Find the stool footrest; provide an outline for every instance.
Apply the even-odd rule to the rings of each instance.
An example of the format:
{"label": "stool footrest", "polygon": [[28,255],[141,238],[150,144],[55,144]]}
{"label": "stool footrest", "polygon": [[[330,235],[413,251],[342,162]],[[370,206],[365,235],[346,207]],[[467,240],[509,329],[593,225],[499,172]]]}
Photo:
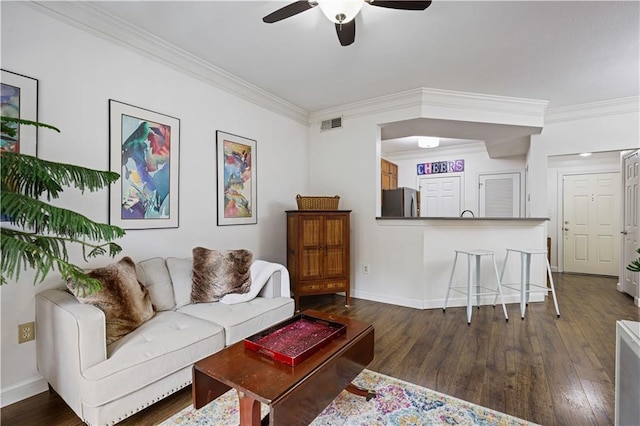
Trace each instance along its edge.
{"label": "stool footrest", "polygon": [[[523,290],[526,292],[550,292],[553,290],[550,288],[542,285],[529,283],[528,285],[530,288],[529,290]],[[502,284],[502,288],[507,288],[518,291],[521,291],[521,287],[520,284],[514,284],[516,283],[512,284]],[[534,287],[537,289],[530,289],[532,288],[530,287]]]}
{"label": "stool footrest", "polygon": [[[499,294],[498,290],[483,286],[479,286],[473,285],[473,289],[475,289],[479,288],[485,290],[485,292],[478,293],[474,292],[473,291],[473,296],[494,295]],[[457,287],[453,286],[455,287],[450,287],[451,290],[456,291],[460,293],[467,294],[467,287]]]}

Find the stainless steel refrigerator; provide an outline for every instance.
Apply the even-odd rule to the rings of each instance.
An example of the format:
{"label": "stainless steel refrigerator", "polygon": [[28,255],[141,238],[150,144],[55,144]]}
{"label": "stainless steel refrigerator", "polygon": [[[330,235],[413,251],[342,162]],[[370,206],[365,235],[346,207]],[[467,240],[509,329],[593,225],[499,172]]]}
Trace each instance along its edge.
{"label": "stainless steel refrigerator", "polygon": [[396,189],[382,190],[382,216],[397,217],[418,217],[418,193],[416,189],[405,187],[400,187]]}

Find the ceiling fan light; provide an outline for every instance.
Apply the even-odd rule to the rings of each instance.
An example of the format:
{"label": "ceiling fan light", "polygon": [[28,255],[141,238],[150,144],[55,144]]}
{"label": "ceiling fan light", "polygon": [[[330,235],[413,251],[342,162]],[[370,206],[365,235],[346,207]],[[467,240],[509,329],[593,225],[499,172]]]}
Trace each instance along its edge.
{"label": "ceiling fan light", "polygon": [[347,23],[354,19],[364,5],[364,0],[316,0],[317,3],[322,11],[328,19],[335,23],[340,24]]}
{"label": "ceiling fan light", "polygon": [[438,147],[439,145],[439,138],[435,137],[419,137],[418,140],[418,146],[421,148],[431,148]]}

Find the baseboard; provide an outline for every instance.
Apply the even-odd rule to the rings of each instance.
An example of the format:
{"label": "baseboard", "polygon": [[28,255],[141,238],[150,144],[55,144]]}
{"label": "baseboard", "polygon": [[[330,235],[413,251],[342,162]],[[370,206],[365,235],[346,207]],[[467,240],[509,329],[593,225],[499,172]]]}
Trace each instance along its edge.
{"label": "baseboard", "polygon": [[0,407],[4,408],[4,407],[48,390],[48,384],[43,376],[39,375],[34,377],[17,383],[11,386],[2,389],[0,399]]}
{"label": "baseboard", "polygon": [[419,299],[392,297],[385,295],[357,290],[353,290],[351,295],[356,298],[383,303],[391,304],[401,306],[419,309],[423,309],[423,302]]}

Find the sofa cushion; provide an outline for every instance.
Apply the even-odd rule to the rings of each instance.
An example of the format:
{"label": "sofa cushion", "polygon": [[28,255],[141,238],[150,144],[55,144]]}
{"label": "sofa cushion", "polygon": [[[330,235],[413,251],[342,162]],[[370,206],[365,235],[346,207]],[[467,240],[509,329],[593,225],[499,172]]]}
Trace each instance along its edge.
{"label": "sofa cushion", "polygon": [[183,258],[167,257],[166,263],[170,276],[172,282],[175,301],[175,308],[177,309],[190,303],[190,299],[192,283],[192,258]]}
{"label": "sofa cushion", "polygon": [[111,345],[107,349],[107,360],[86,369],[83,373],[82,388],[83,404],[95,407],[126,396],[170,374],[180,370],[207,356],[224,348],[224,329],[219,325],[174,311],[158,312],[155,317],[141,326],[133,332]]}
{"label": "sofa cushion", "polygon": [[156,311],[174,310],[175,306],[175,301],[172,283],[164,258],[156,257],[136,263],[136,271],[138,279],[149,291],[151,301]]}
{"label": "sofa cushion", "polygon": [[67,282],[67,286],[80,302],[98,307],[104,312],[106,324],[106,344],[108,345],[123,337],[154,316],[154,312],[148,290],[138,282],[136,273],[135,264],[131,258],[125,257],[118,262],[113,263],[105,267],[95,269],[87,274],[91,278],[98,279],[102,285],[101,289],[91,294],[86,293],[83,288],[77,286],[75,281],[70,278]]}
{"label": "sofa cushion", "polygon": [[218,302],[186,305],[178,310],[183,313],[219,324],[225,328],[225,342],[227,346],[237,342],[283,320],[292,316],[294,311],[294,301],[289,297],[271,298],[259,297],[244,303],[229,305]]}
{"label": "sofa cushion", "polygon": [[191,300],[192,303],[203,303],[216,301],[227,294],[238,293],[247,293],[251,286],[250,266],[254,256],[249,250],[227,250],[221,251],[213,250],[202,247],[196,247],[192,249],[193,259]]}

